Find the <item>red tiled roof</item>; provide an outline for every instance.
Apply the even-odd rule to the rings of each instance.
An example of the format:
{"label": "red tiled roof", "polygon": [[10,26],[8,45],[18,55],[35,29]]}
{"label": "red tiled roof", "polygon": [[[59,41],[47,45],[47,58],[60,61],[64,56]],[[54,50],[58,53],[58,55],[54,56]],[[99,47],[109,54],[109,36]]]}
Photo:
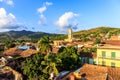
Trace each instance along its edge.
{"label": "red tiled roof", "polygon": [[114,68],[108,67],[108,80],[119,80],[120,78],[120,68]]}
{"label": "red tiled roof", "polygon": [[116,50],[120,50],[120,45],[116,45],[106,44],[102,46],[97,47],[99,48],[97,49],[103,49]]}
{"label": "red tiled roof", "polygon": [[[74,76],[77,78],[72,80],[77,80],[75,79],[79,80],[83,80],[80,78],[86,78],[88,80],[106,80],[107,78],[107,71],[108,71],[107,67],[99,66],[87,64],[84,64],[86,65],[82,65],[84,66],[80,68],[82,69],[78,70],[80,71],[74,72]],[[65,79],[70,78],[70,74],[72,73],[72,72],[67,75],[62,79],[60,80],[67,80]]]}
{"label": "red tiled roof", "polygon": [[114,40],[120,40],[120,37],[118,36],[111,36],[111,38],[109,39]]}
{"label": "red tiled roof", "polygon": [[105,42],[107,44],[116,45],[120,45],[120,40],[106,40],[102,41]]}
{"label": "red tiled roof", "polygon": [[9,56],[16,56],[21,54],[23,50],[21,50],[15,47],[16,48],[11,48],[5,51],[3,54]]}
{"label": "red tiled roof", "polygon": [[93,65],[89,64],[87,64],[83,65],[83,66],[80,70],[77,77],[79,76],[79,78],[83,75],[81,74],[85,74],[87,79],[88,80],[119,80],[120,78],[120,68],[116,68],[108,67]]}
{"label": "red tiled roof", "polygon": [[106,80],[107,76],[107,67],[99,66],[92,65],[88,64],[87,64],[83,65],[83,66],[78,74],[79,78],[80,77],[84,74],[86,75],[84,76],[88,79],[86,80]]}
{"label": "red tiled roof", "polygon": [[36,54],[38,51],[37,50],[29,49],[24,51],[20,54],[22,58],[23,57],[28,57],[32,55],[32,54]]}

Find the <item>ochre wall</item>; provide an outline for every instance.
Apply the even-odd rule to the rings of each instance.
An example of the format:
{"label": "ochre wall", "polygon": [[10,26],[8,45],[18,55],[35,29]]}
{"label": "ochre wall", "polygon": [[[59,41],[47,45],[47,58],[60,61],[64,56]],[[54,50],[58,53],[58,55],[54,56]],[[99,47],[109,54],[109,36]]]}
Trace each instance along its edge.
{"label": "ochre wall", "polygon": [[[115,67],[120,67],[120,50],[114,49],[97,49],[97,53],[98,65],[102,65],[102,61],[104,61],[106,66],[111,66],[111,62],[114,62],[115,63]],[[106,57],[102,57],[102,51],[105,51],[106,53]],[[115,52],[115,58],[112,58],[111,56],[111,52]]]}

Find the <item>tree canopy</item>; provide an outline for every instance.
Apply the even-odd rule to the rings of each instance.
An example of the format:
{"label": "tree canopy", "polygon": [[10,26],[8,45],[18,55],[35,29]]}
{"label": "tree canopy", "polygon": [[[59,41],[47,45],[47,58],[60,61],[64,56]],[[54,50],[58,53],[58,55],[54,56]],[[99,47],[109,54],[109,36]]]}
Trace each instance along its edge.
{"label": "tree canopy", "polygon": [[51,52],[52,48],[52,46],[50,44],[50,40],[48,36],[45,36],[41,38],[38,42],[38,48],[41,53],[46,54]]}
{"label": "tree canopy", "polygon": [[79,57],[77,53],[77,49],[74,47],[61,47],[61,48],[58,52],[58,56],[62,61],[62,65],[61,69],[64,70],[71,70],[75,69],[80,66],[80,64]]}
{"label": "tree canopy", "polygon": [[35,79],[40,78],[41,78],[42,73],[43,74],[41,70],[42,70],[41,66],[40,66],[42,61],[44,60],[44,56],[40,53],[36,53],[38,54],[32,55],[32,56],[25,59],[26,60],[22,62],[22,66],[21,69],[23,73],[24,76],[26,76],[25,80],[26,79],[31,80],[37,78]]}

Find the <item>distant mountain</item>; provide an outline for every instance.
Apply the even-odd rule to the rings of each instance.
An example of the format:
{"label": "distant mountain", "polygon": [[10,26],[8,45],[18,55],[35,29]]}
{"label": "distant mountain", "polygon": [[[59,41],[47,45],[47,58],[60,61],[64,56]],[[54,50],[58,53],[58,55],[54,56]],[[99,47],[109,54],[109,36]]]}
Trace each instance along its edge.
{"label": "distant mountain", "polygon": [[35,32],[23,30],[21,31],[12,31],[14,30],[6,32],[1,32],[0,35],[0,40],[8,40],[21,39],[39,39],[41,37],[46,35],[47,36],[51,35],[53,34],[42,32]]}
{"label": "distant mountain", "polygon": [[5,37],[5,35],[10,37],[12,39],[16,39],[21,37],[24,36],[32,34],[34,34],[34,32],[30,31],[23,30],[21,31],[15,31],[11,30],[13,31],[4,32],[0,33],[0,36],[4,35]]}

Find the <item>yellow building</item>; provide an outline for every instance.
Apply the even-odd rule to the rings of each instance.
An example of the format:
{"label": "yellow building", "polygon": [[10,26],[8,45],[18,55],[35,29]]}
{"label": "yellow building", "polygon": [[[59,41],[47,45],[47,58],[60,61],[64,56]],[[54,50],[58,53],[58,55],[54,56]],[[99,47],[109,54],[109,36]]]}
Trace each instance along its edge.
{"label": "yellow building", "polygon": [[97,64],[100,65],[107,66],[116,67],[120,67],[120,46],[116,46],[108,45],[107,46],[103,46],[98,48],[97,51]]}
{"label": "yellow building", "polygon": [[64,45],[62,44],[66,42],[63,40],[54,40],[54,46],[61,46]]}

